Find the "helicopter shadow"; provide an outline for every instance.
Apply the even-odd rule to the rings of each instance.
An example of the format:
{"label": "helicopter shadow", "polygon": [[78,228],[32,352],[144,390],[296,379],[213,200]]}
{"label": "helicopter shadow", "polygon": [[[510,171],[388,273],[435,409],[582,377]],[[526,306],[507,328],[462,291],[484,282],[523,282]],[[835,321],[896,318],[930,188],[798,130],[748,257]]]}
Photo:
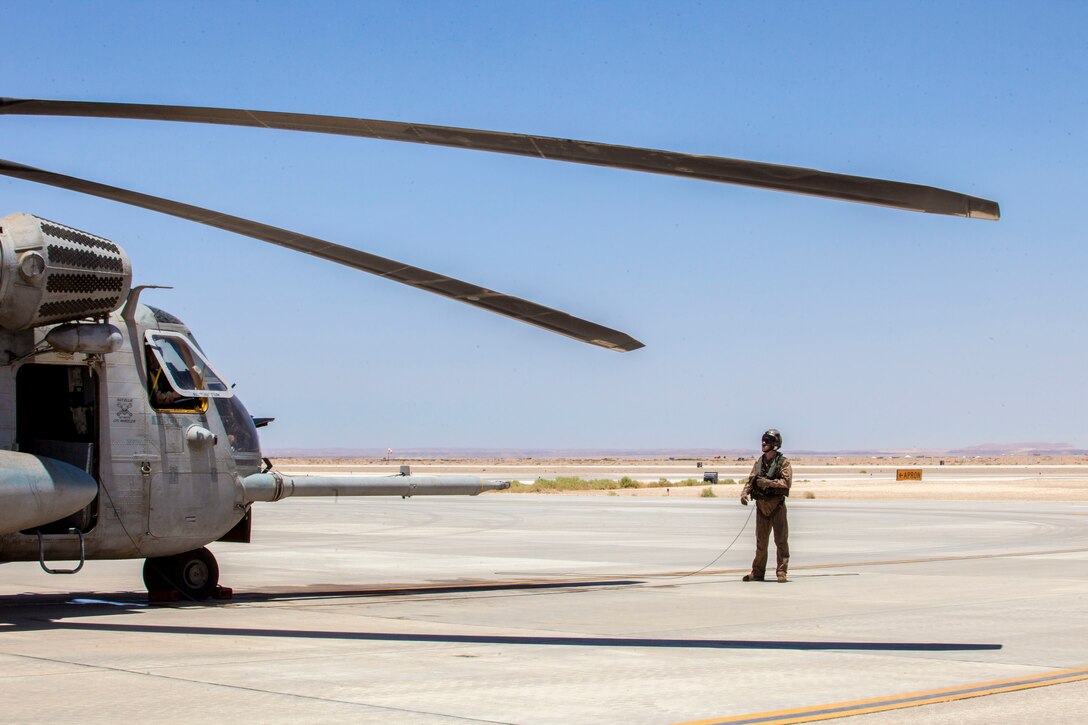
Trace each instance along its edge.
{"label": "helicopter shadow", "polygon": [[637,585],[645,582],[633,579],[603,579],[506,582],[480,582],[392,587],[360,588],[351,585],[321,584],[285,587],[271,590],[249,590],[232,593],[225,597],[199,601],[179,597],[157,600],[140,591],[45,593],[25,593],[0,597],[0,632],[32,628],[36,622],[55,622],[59,624],[76,617],[94,617],[123,614],[152,609],[194,609],[234,605],[298,602],[312,604],[330,600],[357,599],[383,599],[433,595],[455,595],[566,590]]}
{"label": "helicopter shadow", "polygon": [[[61,597],[53,594],[45,595],[28,594],[5,598],[0,609],[0,642],[4,633],[41,630],[58,631],[109,632],[124,634],[171,634],[185,636],[245,637],[340,641],[491,645],[724,650],[864,651],[879,652],[957,652],[1002,650],[1001,643],[942,642],[840,641],[637,637],[473,634],[442,634],[276,628],[203,626],[134,623],[129,621],[77,621],[77,618],[99,618],[145,611],[150,607],[133,592],[120,592],[105,599],[102,593]],[[308,602],[348,597],[401,596],[416,594],[609,586],[638,583],[630,580],[601,580],[603,581],[475,585],[460,587],[416,587],[393,590],[352,590],[345,588],[300,591],[250,592],[230,601],[237,603],[267,603],[300,600]],[[181,610],[190,609],[186,602],[170,608]]]}

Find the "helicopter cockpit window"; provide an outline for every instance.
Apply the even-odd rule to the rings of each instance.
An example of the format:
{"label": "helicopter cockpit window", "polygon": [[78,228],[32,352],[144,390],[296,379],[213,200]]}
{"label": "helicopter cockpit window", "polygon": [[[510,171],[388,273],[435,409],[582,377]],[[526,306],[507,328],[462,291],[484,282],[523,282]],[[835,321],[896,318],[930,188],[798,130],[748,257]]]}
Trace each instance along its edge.
{"label": "helicopter cockpit window", "polygon": [[203,410],[206,406],[205,398],[227,398],[232,396],[232,390],[215,371],[200,351],[184,336],[177,333],[147,331],[145,339],[148,352],[148,385],[153,405],[158,408],[189,410]]}

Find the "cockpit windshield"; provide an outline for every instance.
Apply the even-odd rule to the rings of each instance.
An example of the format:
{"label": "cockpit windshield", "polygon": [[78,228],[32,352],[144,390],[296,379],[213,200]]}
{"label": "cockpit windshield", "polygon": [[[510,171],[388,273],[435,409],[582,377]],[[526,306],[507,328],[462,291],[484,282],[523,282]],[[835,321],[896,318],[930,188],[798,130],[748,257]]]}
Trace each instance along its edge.
{"label": "cockpit windshield", "polygon": [[230,388],[214,370],[202,353],[182,334],[170,332],[148,331],[145,336],[146,344],[149,351],[149,389],[153,392],[169,387],[177,397],[190,399],[217,398],[229,398],[233,394]]}
{"label": "cockpit windshield", "polygon": [[236,396],[227,400],[216,400],[215,405],[228,437],[228,441],[232,449],[239,452],[260,453],[258,434],[252,418],[242,403]]}

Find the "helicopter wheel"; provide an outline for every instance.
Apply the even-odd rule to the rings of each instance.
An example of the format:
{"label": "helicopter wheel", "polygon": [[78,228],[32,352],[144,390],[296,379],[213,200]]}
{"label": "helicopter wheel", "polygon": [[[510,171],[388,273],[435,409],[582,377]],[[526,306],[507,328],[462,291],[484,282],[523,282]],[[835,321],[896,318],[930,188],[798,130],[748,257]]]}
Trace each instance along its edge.
{"label": "helicopter wheel", "polygon": [[171,557],[156,557],[146,559],[143,566],[142,575],[146,589],[150,592],[155,592],[173,589],[167,578],[170,574],[170,561]]}
{"label": "helicopter wheel", "polygon": [[201,548],[170,557],[174,560],[175,586],[184,596],[197,600],[206,600],[214,594],[218,585],[219,569],[215,558],[207,548]]}
{"label": "helicopter wheel", "polygon": [[169,589],[177,590],[184,598],[200,601],[210,598],[217,590],[219,575],[219,569],[214,556],[206,547],[171,556],[146,559],[143,571],[144,582],[149,591]]}

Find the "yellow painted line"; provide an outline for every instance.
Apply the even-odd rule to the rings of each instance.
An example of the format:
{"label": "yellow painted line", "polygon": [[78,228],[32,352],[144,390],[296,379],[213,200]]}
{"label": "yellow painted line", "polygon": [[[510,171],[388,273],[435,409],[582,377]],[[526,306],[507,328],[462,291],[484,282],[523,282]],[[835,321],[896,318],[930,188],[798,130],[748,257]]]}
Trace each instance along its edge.
{"label": "yellow painted line", "polygon": [[1058,670],[1027,677],[1019,677],[869,699],[834,703],[818,706],[685,722],[677,725],[790,725],[893,710],[952,701],[1073,682],[1088,679],[1088,667],[1074,669]]}

